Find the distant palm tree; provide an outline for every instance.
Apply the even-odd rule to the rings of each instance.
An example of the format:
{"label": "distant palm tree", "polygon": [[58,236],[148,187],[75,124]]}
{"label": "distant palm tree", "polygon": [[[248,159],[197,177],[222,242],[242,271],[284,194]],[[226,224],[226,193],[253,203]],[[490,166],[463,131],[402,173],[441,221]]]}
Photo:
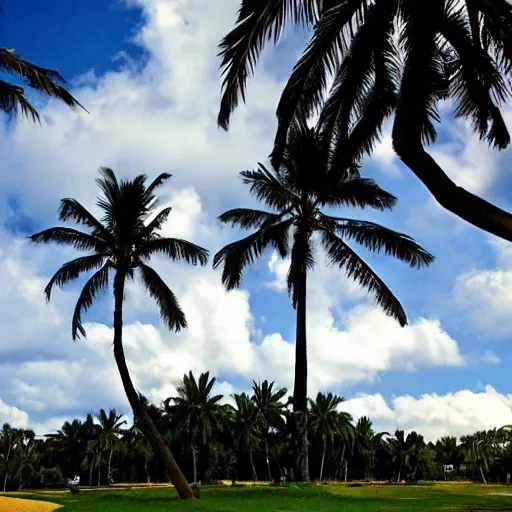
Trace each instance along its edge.
{"label": "distant palm tree", "polygon": [[350,247],[349,242],[355,242],[376,253],[383,252],[407,263],[412,267],[420,268],[430,264],[435,258],[407,236],[371,222],[330,216],[321,209],[347,206],[368,207],[380,210],[390,210],[395,204],[396,198],[382,189],[372,180],[362,178],[357,168],[352,166],[343,170],[332,167],[331,156],[322,132],[297,123],[290,132],[283,165],[271,171],[261,164],[258,170],[241,172],[242,179],[256,197],[274,211],[265,211],[243,208],[230,209],[219,217],[219,221],[245,229],[256,229],[252,234],[221,249],[214,257],[214,268],[223,265],[222,281],[228,290],[239,288],[244,270],[268,247],[276,248],[282,258],[289,257],[291,261],[287,278],[289,291],[296,314],[294,401],[297,429],[297,464],[300,480],[309,481],[307,427],[307,371],[306,304],[307,274],[315,265],[314,244],[319,242],[325,250],[329,263],[339,268],[372,294],[385,313],[393,317],[403,326],[408,323],[405,311],[396,297],[369,265]]}
{"label": "distant palm tree", "polygon": [[413,431],[412,431],[406,437],[403,430],[396,430],[394,437],[388,440],[393,462],[399,466],[397,477],[397,482],[401,481],[402,470],[405,468],[412,471],[418,464],[418,460],[421,455],[421,450],[425,444],[422,436]]}
{"label": "distant palm tree", "polygon": [[[17,55],[14,49],[0,48],[0,69],[22,80],[23,84],[47,96],[58,99],[73,108],[85,108],[60,84],[65,84],[64,78],[56,71],[35,65],[23,59]],[[0,110],[11,116],[20,113],[36,122],[40,120],[39,112],[26,97],[24,87],[0,79]]]}
{"label": "distant palm tree", "polygon": [[285,404],[281,401],[288,391],[286,388],[280,388],[274,389],[274,382],[269,382],[266,380],[258,384],[255,380],[252,387],[254,394],[252,398],[256,405],[259,412],[260,422],[262,428],[269,481],[272,481],[272,475],[268,440],[269,430],[273,428],[280,430],[285,430],[286,426],[283,416],[286,413]]}
{"label": "distant palm tree", "polygon": [[113,483],[112,472],[112,457],[114,453],[122,448],[121,436],[124,430],[121,427],[127,423],[123,418],[123,414],[119,414],[115,409],[111,409],[107,415],[104,409],[101,409],[97,416],[98,422],[97,439],[102,451],[108,454],[107,463],[107,481],[109,485]]}
{"label": "distant palm tree", "polygon": [[436,441],[435,447],[436,461],[444,466],[452,464],[457,472],[464,459],[464,453],[461,445],[457,444],[457,438],[453,436],[444,436]]}
{"label": "distant palm tree", "polygon": [[83,273],[95,272],[85,285],[78,299],[72,321],[72,339],[86,335],[82,322],[82,313],[89,309],[99,294],[109,287],[109,277],[113,272],[114,312],[114,355],[127,397],[133,411],[137,424],[149,441],[156,455],[160,459],[181,498],[192,498],[193,494],[169,449],[143,406],[132,382],[126,362],[122,340],[123,306],[126,279],[134,279],[136,271],[149,293],[157,301],[162,319],[171,330],[178,331],[186,327],[186,319],[176,297],[157,273],[147,264],[151,256],[159,254],[176,261],[205,265],[208,259],[208,251],[185,240],[172,238],[162,238],[158,233],[171,211],[170,207],[160,210],[150,221],[149,216],[154,212],[156,200],[154,191],[171,176],[164,172],[148,185],[146,175],[140,175],[132,180],[123,180],[119,182],[111,169],[101,168],[101,178],[96,181],[103,194],[96,204],[105,213],[100,222],[87,209],[74,199],[62,199],[58,217],[64,222],[71,220],[88,228],[89,233],[66,227],[54,227],[31,236],[31,240],[37,243],[53,242],[71,246],[80,251],[91,251],[90,255],[75,259],[63,265],[52,278],[44,290],[48,301],[54,286],[61,287],[65,284],[76,279]]}
{"label": "distant palm tree", "polygon": [[436,139],[435,122],[441,121],[437,108],[442,99],[453,100],[455,116],[469,119],[478,135],[500,149],[509,146],[510,136],[500,110],[510,98],[510,81],[512,65],[512,5],[509,0],[344,0],[270,0],[259,2],[242,0],[236,26],[222,41],[223,92],[218,123],[227,130],[231,114],[241,99],[245,101],[246,84],[267,41],[277,42],[288,24],[298,24],[311,29],[311,38],[286,85],[277,108],[278,127],[273,157],[279,162],[288,131],[294,120],[307,118],[322,107],[328,86],[332,83],[320,120],[328,130],[337,158],[359,158],[362,154],[371,153],[379,137],[384,120],[394,114],[393,146],[398,155],[430,191],[442,206],[474,225],[508,240],[512,240],[512,215],[457,186],[425,149],[425,144]]}
{"label": "distant palm tree", "polygon": [[340,434],[340,428],[342,424],[339,419],[340,414],[337,409],[340,404],[344,401],[344,398],[331,393],[325,394],[319,392],[315,400],[309,399],[309,427],[311,432],[320,439],[323,447],[320,470],[319,480],[322,480],[326,452],[328,443],[333,443],[335,438]]}
{"label": "distant palm tree", "polygon": [[260,442],[258,435],[261,431],[261,417],[256,402],[249,397],[245,392],[240,394],[234,394],[235,406],[232,426],[235,439],[235,445],[237,450],[248,453],[252,470],[253,480],[257,481],[258,477],[253,458],[253,452],[258,446]]}
{"label": "distant palm tree", "polygon": [[164,402],[164,407],[172,427],[189,443],[193,458],[193,482],[197,483],[197,460],[199,452],[222,430],[227,412],[227,408],[218,403],[224,395],[210,395],[216,380],[214,376],[211,380],[208,372],[201,374],[197,382],[191,370],[188,375],[184,375],[181,383],[177,388],[177,396],[167,398]]}

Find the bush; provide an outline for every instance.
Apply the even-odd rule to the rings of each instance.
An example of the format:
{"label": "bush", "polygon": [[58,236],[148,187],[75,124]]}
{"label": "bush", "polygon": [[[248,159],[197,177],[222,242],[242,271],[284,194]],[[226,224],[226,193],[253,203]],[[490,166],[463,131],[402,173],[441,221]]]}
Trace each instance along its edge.
{"label": "bush", "polygon": [[44,467],[40,468],[39,473],[40,483],[43,488],[51,488],[62,487],[64,484],[64,479],[59,465],[51,468],[46,468]]}

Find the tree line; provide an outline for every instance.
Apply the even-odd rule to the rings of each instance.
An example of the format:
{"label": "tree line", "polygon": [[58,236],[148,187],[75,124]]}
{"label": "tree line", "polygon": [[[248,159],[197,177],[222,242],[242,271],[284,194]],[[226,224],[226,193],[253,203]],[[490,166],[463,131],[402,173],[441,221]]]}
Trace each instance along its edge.
{"label": "tree line", "polygon": [[[167,398],[158,406],[140,397],[157,428],[190,482],[214,483],[220,480],[269,481],[276,483],[293,480],[294,451],[293,434],[290,427],[293,412],[287,388],[278,388],[273,381],[253,382],[251,393],[234,394],[230,397],[213,394],[215,379],[205,372],[197,378],[191,372],[183,377],[175,396]],[[318,393],[316,397],[308,400],[308,430],[310,446],[310,469],[313,480],[324,481],[380,480],[392,482],[462,478],[483,482],[509,483],[512,467],[512,435],[508,429],[494,429],[460,437],[442,437],[435,442],[426,442],[421,434],[414,431],[377,432],[368,417],[361,417],[355,422],[349,413],[343,411],[343,398],[331,393]],[[168,481],[165,468],[136,424],[128,428],[126,419],[114,409],[107,412],[101,409],[97,415],[65,422],[57,432],[38,437],[30,430],[12,428],[6,423],[0,432],[0,479],[4,491],[40,487],[61,487],[66,477],[81,476],[81,484],[92,486],[112,484],[116,482],[131,483]]]}

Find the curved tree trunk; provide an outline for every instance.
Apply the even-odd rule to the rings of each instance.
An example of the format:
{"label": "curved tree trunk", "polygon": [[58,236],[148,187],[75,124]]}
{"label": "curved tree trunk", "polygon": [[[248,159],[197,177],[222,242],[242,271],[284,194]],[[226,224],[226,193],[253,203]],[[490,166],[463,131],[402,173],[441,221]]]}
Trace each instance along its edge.
{"label": "curved tree trunk", "polygon": [[414,112],[404,106],[397,111],[393,128],[393,145],[397,154],[429,190],[441,206],[473,225],[508,241],[512,241],[512,214],[503,210],[458,186],[451,180],[437,163],[425,150],[419,138],[410,129],[412,118]]}
{"label": "curved tree trunk", "polygon": [[193,491],[185,478],[163,438],[142,405],[131,380],[125,358],[122,340],[122,332],[123,320],[122,311],[126,273],[121,270],[117,270],[114,281],[114,296],[115,300],[114,321],[114,354],[125,392],[133,411],[137,426],[143,433],[148,440],[154,452],[165,468],[170,480],[176,489],[181,499],[194,498]]}
{"label": "curved tree trunk", "polygon": [[296,329],[296,357],[295,362],[294,399],[294,411],[296,419],[295,427],[296,443],[296,454],[297,480],[305,482],[310,482],[309,471],[308,446],[307,431],[307,377],[308,373],[307,364],[306,318],[306,295],[307,273],[305,264],[302,264],[302,268],[296,284],[298,297],[297,304]]}

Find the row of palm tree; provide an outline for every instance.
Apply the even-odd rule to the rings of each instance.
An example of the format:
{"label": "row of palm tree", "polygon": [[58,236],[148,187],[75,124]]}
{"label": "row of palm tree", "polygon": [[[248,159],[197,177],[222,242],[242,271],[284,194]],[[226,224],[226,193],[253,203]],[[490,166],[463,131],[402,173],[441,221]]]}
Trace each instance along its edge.
{"label": "row of palm tree", "polygon": [[[242,393],[227,397],[212,393],[216,380],[207,373],[201,374],[197,380],[191,371],[177,387],[177,395],[164,400],[159,407],[142,398],[161,435],[177,455],[181,465],[189,472],[194,483],[236,478],[278,482],[293,479],[293,452],[295,448],[291,431],[293,412],[287,389],[276,387],[273,382],[254,382],[250,394]],[[435,442],[426,443],[421,435],[414,431],[376,432],[370,419],[362,416],[355,424],[349,413],[343,411],[343,398],[331,393],[318,393],[315,399],[309,399],[308,430],[310,434],[313,476],[317,480],[377,479],[394,481],[461,477],[490,482],[507,482],[512,470],[512,434],[504,429],[479,432],[461,438],[443,437]],[[65,422],[58,432],[38,438],[31,431],[14,429],[5,424],[0,434],[0,474],[5,489],[18,489],[27,486],[58,486],[63,484],[63,476],[82,475],[82,482],[92,485],[112,484],[115,480],[125,482],[154,482],[165,478],[165,468],[153,453],[147,440],[135,424],[128,429],[122,415],[115,410],[102,410],[95,417],[88,415],[84,421],[77,419]]]}
{"label": "row of palm tree", "polygon": [[[303,125],[296,125],[290,134],[285,159],[280,167],[269,170],[262,163],[255,171],[242,171],[241,176],[253,194],[273,211],[239,208],[227,211],[219,217],[220,221],[244,229],[256,229],[250,235],[221,249],[213,258],[214,267],[222,266],[222,282],[229,291],[240,286],[244,271],[268,248],[275,248],[283,258],[289,258],[288,287],[293,306],[296,310],[296,350],[292,429],[296,446],[296,478],[303,481],[309,481],[307,426],[307,367],[306,312],[307,276],[315,264],[314,245],[320,243],[330,264],[339,268],[373,295],[377,304],[403,326],[408,322],[405,311],[391,290],[350,244],[355,242],[376,253],[384,252],[417,268],[429,265],[434,257],[408,236],[371,222],[330,215],[330,209],[349,206],[385,210],[394,207],[397,198],[382,189],[372,180],[361,177],[357,166],[352,166],[343,172],[334,169],[321,132]],[[148,439],[155,453],[159,453],[173,483],[183,497],[192,497],[192,491],[143,405],[129,374],[122,341],[123,309],[126,281],[138,276],[159,307],[161,317],[170,330],[178,331],[186,327],[186,319],[175,294],[148,263],[152,256],[158,255],[195,265],[207,265],[208,250],[182,239],[160,237],[159,231],[171,212],[170,206],[155,212],[156,199],[155,192],[171,175],[163,173],[148,185],[146,175],[119,181],[111,169],[102,168],[98,184],[102,193],[97,203],[104,216],[99,220],[76,200],[68,198],[62,200],[59,215],[61,222],[73,221],[86,231],[65,227],[54,227],[32,235],[31,240],[37,243],[56,242],[90,254],[65,263],[51,279],[44,290],[48,301],[53,289],[79,278],[81,274],[93,272],[80,293],[72,319],[72,338],[77,339],[86,335],[81,317],[91,306],[99,294],[107,289],[112,278],[114,299],[114,355],[124,388],[140,429]]]}

